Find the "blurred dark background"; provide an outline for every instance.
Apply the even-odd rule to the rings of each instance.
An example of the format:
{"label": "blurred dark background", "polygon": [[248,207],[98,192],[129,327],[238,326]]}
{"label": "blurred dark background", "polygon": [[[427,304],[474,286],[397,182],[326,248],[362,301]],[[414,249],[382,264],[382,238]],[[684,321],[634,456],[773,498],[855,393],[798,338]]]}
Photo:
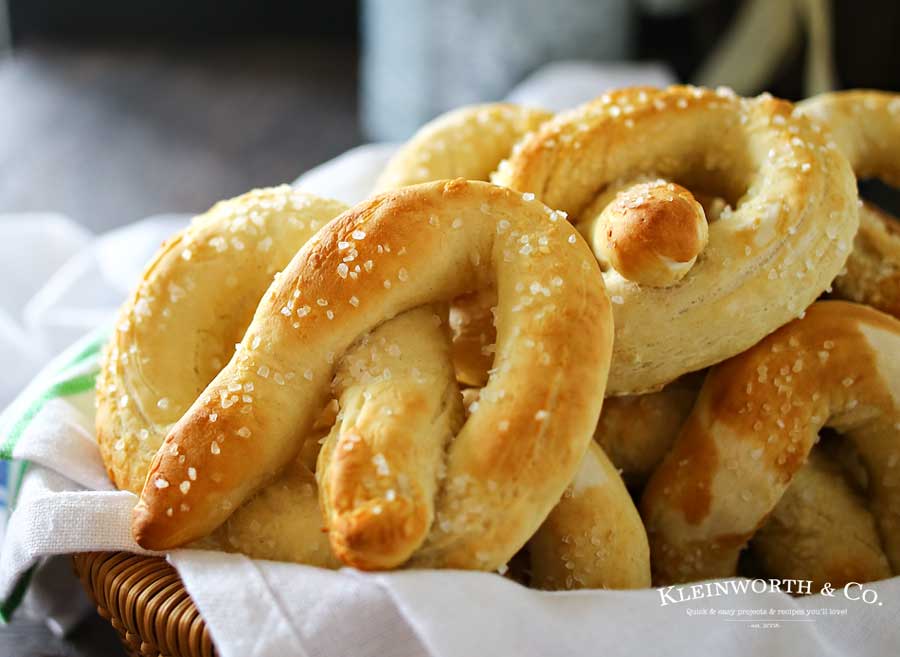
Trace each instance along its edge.
{"label": "blurred dark background", "polygon": [[[162,211],[195,212],[252,187],[291,181],[305,170],[367,140],[404,137],[429,117],[455,103],[497,99],[541,65],[564,57],[600,61],[657,61],[666,63],[679,80],[745,84],[744,94],[765,90],[790,99],[803,98],[816,76],[811,61],[827,62],[825,77],[837,88],[864,87],[900,90],[900,0],[570,0],[560,3],[532,0],[331,0],[324,2],[225,0],[0,0],[0,212],[60,211],[98,232]],[[0,631],[0,655],[123,655],[111,627],[95,615],[68,639],[54,638],[42,622],[20,619]],[[708,69],[711,55],[730,40],[743,44],[728,66]],[[742,39],[731,30],[740,21],[752,26]]]}
{"label": "blurred dark background", "polygon": [[[161,211],[201,211],[218,199],[241,193],[250,187],[290,181],[305,170],[365,140],[402,137],[450,103],[498,99],[539,64],[563,56],[601,59],[656,60],[668,63],[680,80],[691,81],[746,3],[736,0],[572,0],[559,6],[531,0],[473,1],[380,0],[312,2],[230,0],[181,2],[174,0],[0,0],[0,212],[47,210],[63,212],[98,232]],[[838,85],[900,89],[900,1],[891,0],[756,0],[756,4],[777,6],[826,4],[831,8],[835,78]],[[807,45],[802,30],[778,56],[764,88],[789,99],[803,97]],[[588,10],[597,24],[573,34],[551,32],[556,20],[581,25]],[[522,26],[535,26],[536,34],[522,33]],[[494,61],[509,54],[500,71]],[[456,46],[449,57],[433,56]],[[512,33],[503,24],[519,20]]]}

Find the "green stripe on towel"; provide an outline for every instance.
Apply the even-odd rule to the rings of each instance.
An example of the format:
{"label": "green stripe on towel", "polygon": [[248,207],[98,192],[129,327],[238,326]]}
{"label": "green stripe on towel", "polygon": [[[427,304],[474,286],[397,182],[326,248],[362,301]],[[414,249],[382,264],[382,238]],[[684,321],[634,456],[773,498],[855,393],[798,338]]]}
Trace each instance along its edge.
{"label": "green stripe on towel", "polygon": [[9,596],[0,604],[0,623],[5,624],[9,623],[12,616],[21,603],[27,591],[28,587],[36,569],[36,564],[20,577],[13,590]]}
{"label": "green stripe on towel", "polygon": [[88,374],[81,375],[68,379],[57,381],[46,390],[26,408],[25,412],[14,421],[3,442],[0,446],[0,459],[7,460],[12,459],[12,452],[19,439],[24,431],[38,413],[50,399],[69,396],[85,392],[93,388],[97,374],[96,371]]}
{"label": "green stripe on towel", "polygon": [[[0,423],[5,429],[0,446],[0,459],[11,460],[15,446],[29,425],[50,399],[73,396],[91,390],[94,386],[98,371],[96,364],[90,364],[90,360],[98,357],[102,347],[107,341],[109,332],[106,327],[86,336],[61,354],[43,371],[47,374],[38,377],[0,417]],[[36,564],[21,576],[8,597],[0,602],[0,623],[6,624],[20,605],[27,591],[36,568]],[[29,465],[28,461],[20,461],[10,465],[8,506],[11,512],[14,508]],[[14,475],[12,468],[17,468]]]}
{"label": "green stripe on towel", "polygon": [[[0,459],[9,460],[13,458],[13,451],[19,439],[33,419],[50,399],[75,395],[85,392],[93,388],[97,374],[96,367],[87,372],[72,373],[69,377],[65,376],[66,371],[76,368],[92,358],[96,358],[107,339],[108,333],[105,329],[93,333],[75,344],[57,358],[59,362],[57,373],[37,380],[23,392],[21,396],[4,414],[10,422],[0,445]],[[47,378],[51,379],[53,383],[47,383]]]}

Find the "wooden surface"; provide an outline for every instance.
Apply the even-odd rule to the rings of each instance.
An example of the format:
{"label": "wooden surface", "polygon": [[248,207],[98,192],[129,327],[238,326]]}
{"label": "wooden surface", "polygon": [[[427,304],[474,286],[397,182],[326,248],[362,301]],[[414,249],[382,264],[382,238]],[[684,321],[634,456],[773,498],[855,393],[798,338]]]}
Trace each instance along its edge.
{"label": "wooden surface", "polygon": [[[356,51],[352,45],[313,43],[242,43],[232,40],[219,46],[193,48],[182,46],[30,46],[17,51],[13,58],[0,58],[0,213],[36,210],[62,211],[97,233],[160,211],[201,212],[217,200],[241,193],[252,187],[290,181],[305,170],[359,143],[356,119]],[[15,618],[9,627],[0,627],[0,657],[75,657],[124,655],[114,630],[94,615],[65,640],[54,637],[42,623]]]}
{"label": "wooden surface", "polygon": [[200,212],[219,199],[237,195],[253,187],[288,182],[307,169],[360,142],[356,119],[356,51],[353,45],[318,43],[245,43],[231,38],[227,43],[193,48],[184,45],[63,47],[59,46],[26,46],[0,64],[0,212],[39,210],[60,211],[98,232],[162,211]]}

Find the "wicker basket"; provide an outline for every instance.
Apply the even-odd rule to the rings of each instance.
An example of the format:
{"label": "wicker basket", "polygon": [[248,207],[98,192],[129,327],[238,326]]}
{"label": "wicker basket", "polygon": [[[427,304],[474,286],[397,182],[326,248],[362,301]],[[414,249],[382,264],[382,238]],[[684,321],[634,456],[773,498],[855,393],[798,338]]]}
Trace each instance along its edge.
{"label": "wicker basket", "polygon": [[128,653],[136,657],[213,657],[216,653],[207,627],[174,568],[162,558],[141,556],[123,552],[94,552],[77,554],[73,558],[75,571],[97,606],[98,613],[118,631]]}

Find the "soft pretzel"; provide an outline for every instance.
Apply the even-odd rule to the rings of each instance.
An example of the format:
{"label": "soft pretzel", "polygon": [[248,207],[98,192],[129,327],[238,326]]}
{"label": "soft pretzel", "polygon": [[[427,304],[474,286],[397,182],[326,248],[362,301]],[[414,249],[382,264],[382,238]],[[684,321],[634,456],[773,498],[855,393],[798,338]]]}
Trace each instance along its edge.
{"label": "soft pretzel", "polygon": [[811,580],[813,588],[820,589],[827,583],[836,588],[851,582],[868,582],[891,577],[891,569],[882,547],[875,519],[862,494],[853,489],[841,467],[817,448],[811,452],[808,462],[798,470],[784,494],[766,521],[754,535],[750,544],[750,550],[760,569],[770,578]]}
{"label": "soft pretzel", "polygon": [[[507,103],[494,103],[463,107],[443,114],[421,128],[391,159],[375,185],[375,192],[387,191],[414,184],[456,178],[487,181],[502,160],[509,156],[518,141],[553,115],[545,111]],[[482,387],[485,383],[492,362],[495,336],[491,308],[496,305],[496,290],[482,289],[455,300],[450,308],[454,364],[458,380],[465,385]]]}
{"label": "soft pretzel", "polygon": [[868,501],[887,560],[895,573],[900,567],[900,393],[900,321],[865,306],[830,300],[812,305],[804,317],[789,323],[749,350],[713,368],[707,376],[697,402],[670,452],[653,474],[642,497],[642,514],[649,533],[654,582],[669,583],[734,575],[740,551],[762,525],[783,496],[814,445],[823,426],[832,427],[853,443],[868,474]]}
{"label": "soft pretzel", "polygon": [[[635,260],[633,249],[623,255],[631,281],[611,266],[603,275],[615,308],[616,338],[608,393],[623,394],[655,390],[685,372],[697,370],[743,351],[768,333],[798,315],[825,289],[844,264],[857,226],[855,181],[847,162],[805,118],[794,113],[792,104],[765,96],[743,100],[728,92],[675,86],[666,90],[630,89],[615,92],[543,123],[499,169],[493,181],[536,197],[580,222],[600,193],[648,175],[726,198],[734,207],[708,226],[708,243],[686,274],[662,287],[639,273],[645,265],[658,269],[660,258],[678,259],[666,250],[671,228],[684,228],[686,245],[695,249],[704,243],[696,220],[640,222],[628,219],[627,225],[642,231],[634,239],[653,246],[657,261]],[[666,215],[653,205],[681,205],[682,193],[673,191],[670,196],[635,195],[625,209],[654,219]],[[625,235],[619,234],[616,241],[628,245]]]}
{"label": "soft pretzel", "polygon": [[[878,178],[895,187],[900,187],[900,94],[861,90],[821,94],[799,104],[798,108],[804,113],[820,121],[830,129],[833,140],[848,159],[858,179]],[[845,271],[834,280],[834,291],[837,296],[873,306],[896,317],[900,317],[900,226],[896,218],[866,203],[860,211],[860,226]]]}
{"label": "soft pretzel", "polygon": [[[549,590],[595,588],[626,589],[647,587],[650,583],[649,546],[641,518],[619,473],[604,452],[596,443],[591,443],[573,480],[549,515],[527,543],[527,575],[520,579],[536,588]],[[463,390],[465,409],[477,409],[481,391],[475,388]]]}
{"label": "soft pretzel", "polygon": [[600,447],[592,442],[573,481],[528,544],[531,569],[531,586],[542,589],[610,588],[615,589],[645,588],[650,585],[649,547],[646,533],[637,510],[618,472]]}
{"label": "soft pretzel", "polygon": [[[370,199],[335,219],[303,247],[264,296],[237,352],[171,431],[153,463],[134,515],[133,531],[140,545],[161,550],[207,535],[296,456],[318,410],[327,400],[335,362],[355,341],[385,319],[424,304],[451,299],[493,282],[498,288],[498,338],[494,369],[478,406],[447,449],[445,479],[435,502],[435,523],[408,565],[493,569],[505,563],[541,524],[576,472],[599,414],[611,344],[611,314],[595,259],[571,227],[543,205],[514,192],[482,183],[457,180],[412,187]],[[242,398],[246,385],[253,385],[252,402]]]}
{"label": "soft pretzel", "polygon": [[[890,572],[871,513],[839,462],[848,462],[847,455],[817,447],[811,453],[808,462],[800,468],[765,522],[753,536],[748,547],[752,556],[747,574],[759,572],[769,577],[811,580],[814,586],[841,586],[850,581],[867,582],[890,577]],[[629,486],[639,491],[674,443],[695,402],[703,379],[694,374],[674,382],[658,392],[644,395],[615,397],[605,400],[595,437]]]}
{"label": "soft pretzel", "polygon": [[594,436],[595,441],[604,451],[630,487],[640,490],[671,447],[681,427],[693,407],[703,379],[698,375],[688,375],[669,384],[659,391],[642,395],[630,395],[606,398]]}
{"label": "soft pretzel", "polygon": [[139,286],[119,312],[113,336],[105,349],[96,388],[97,394],[96,428],[100,450],[112,481],[120,488],[140,493],[153,458],[169,430],[230,358],[249,324],[257,304],[275,275],[322,225],[345,210],[346,205],[282,187],[253,191],[237,198],[216,204],[210,211],[194,219],[189,227],[166,242],[145,270]]}
{"label": "soft pretzel", "polygon": [[495,103],[464,107],[445,113],[424,126],[392,158],[375,184],[375,192],[389,191],[400,187],[445,179],[462,178],[487,181],[500,162],[510,154],[515,144],[524,136],[552,116],[549,112],[507,103]]}
{"label": "soft pretzel", "polygon": [[441,481],[444,449],[462,425],[463,408],[452,365],[446,324],[433,308],[425,306],[407,312],[383,324],[356,345],[342,358],[332,385],[342,411],[318,457],[317,476],[320,483],[320,499],[334,552],[347,564],[365,569],[389,569],[403,564],[424,542],[435,518],[435,500]]}

